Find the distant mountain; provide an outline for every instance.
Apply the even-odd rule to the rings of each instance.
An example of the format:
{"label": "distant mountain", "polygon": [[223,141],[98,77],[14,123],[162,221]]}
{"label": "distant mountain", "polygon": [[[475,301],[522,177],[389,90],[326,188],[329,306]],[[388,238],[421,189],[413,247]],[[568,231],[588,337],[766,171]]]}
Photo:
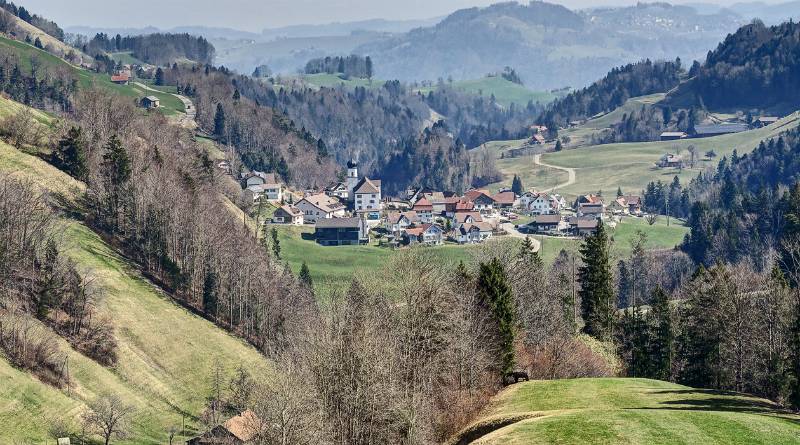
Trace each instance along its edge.
{"label": "distant mountain", "polygon": [[562,6],[536,1],[524,6],[513,2],[457,11],[435,26],[416,29],[401,35],[363,45],[355,50],[357,54],[370,55],[375,63],[376,76],[410,81],[452,77],[457,80],[480,77],[484,73],[500,70],[509,64],[520,73],[527,86],[533,89],[549,89],[566,86],[583,86],[600,77],[613,67],[647,58],[672,60],[678,57],[688,60],[700,59],[727,34],[736,30],[743,22],[741,18],[726,10],[710,15],[702,15],[692,8],[661,3],[641,4],[632,7],[595,9],[575,12]]}
{"label": "distant mountain", "polygon": [[440,21],[441,17],[427,19],[396,21],[378,19],[350,22],[339,22],[316,25],[297,25],[263,30],[262,36],[268,40],[276,38],[302,38],[326,36],[346,36],[354,33],[367,31],[383,33],[404,33],[416,28],[432,26]]}
{"label": "distant mountain", "polygon": [[72,26],[65,29],[67,32],[92,37],[99,33],[104,33],[114,37],[117,33],[123,36],[133,36],[146,35],[158,33],[169,33],[178,34],[187,33],[196,36],[201,36],[207,39],[260,39],[262,34],[244,31],[228,28],[196,26],[181,26],[168,29],[161,29],[156,27],[130,28],[110,28],[83,26]]}
{"label": "distant mountain", "polygon": [[788,2],[776,4],[769,4],[762,2],[739,3],[726,7],[748,21],[757,18],[770,25],[775,25],[793,19],[796,21],[800,18],[800,1],[795,0]]}

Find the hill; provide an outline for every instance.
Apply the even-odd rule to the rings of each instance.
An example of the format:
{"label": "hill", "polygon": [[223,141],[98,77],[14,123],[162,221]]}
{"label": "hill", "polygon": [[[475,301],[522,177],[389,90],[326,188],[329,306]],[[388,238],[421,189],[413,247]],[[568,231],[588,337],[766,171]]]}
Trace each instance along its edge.
{"label": "hill", "polygon": [[[456,81],[449,85],[456,89],[476,96],[489,97],[494,96],[498,104],[507,107],[513,103],[519,106],[526,106],[529,102],[538,103],[543,105],[551,102],[559,96],[555,93],[547,91],[534,91],[522,85],[510,81],[498,75],[486,76],[476,79]],[[424,94],[435,91],[435,87],[424,87],[416,90]]]}
{"label": "hill", "polygon": [[[271,364],[251,346],[219,329],[215,325],[175,304],[155,286],[141,277],[136,268],[81,222],[64,217],[59,221],[67,254],[76,262],[80,270],[87,271],[104,295],[98,306],[98,315],[113,318],[117,328],[115,335],[118,345],[118,362],[114,368],[106,368],[71,348],[65,341],[59,341],[60,348],[68,354],[69,374],[74,383],[69,390],[57,390],[9,364],[4,357],[0,359],[0,401],[0,443],[36,442],[52,440],[47,430],[62,418],[76,423],[87,402],[98,395],[114,392],[136,407],[138,413],[133,421],[135,439],[114,443],[161,444],[167,442],[169,428],[186,423],[186,438],[199,428],[196,414],[202,411],[215,362],[220,360],[228,377],[239,364],[255,376],[271,373]],[[0,142],[0,175],[31,180],[44,191],[62,194],[74,202],[84,185],[37,158]],[[1,98],[0,112],[7,113],[22,106]],[[36,114],[42,119],[47,119],[46,115]]]}
{"label": "hill", "polygon": [[583,86],[603,76],[610,68],[646,58],[694,60],[701,57],[727,34],[744,22],[732,14],[701,15],[691,8],[673,6],[663,3],[641,4],[630,7],[575,12],[561,6],[540,2],[531,2],[528,6],[507,1],[484,8],[474,8],[457,11],[434,26],[416,29],[404,34],[366,43],[354,50],[357,54],[370,55],[375,63],[377,77],[411,81],[452,77],[457,80],[470,79],[511,66],[519,72],[526,85],[535,90],[547,90],[568,86]]}
{"label": "hill", "polygon": [[468,432],[474,440],[452,441],[461,444],[544,444],[567,443],[617,444],[675,444],[692,443],[715,444],[795,444],[800,431],[800,417],[782,411],[772,402],[746,395],[728,392],[697,389],[661,381],[640,379],[604,378],[526,382],[511,386],[495,397],[484,418],[462,433],[463,438],[469,437]]}

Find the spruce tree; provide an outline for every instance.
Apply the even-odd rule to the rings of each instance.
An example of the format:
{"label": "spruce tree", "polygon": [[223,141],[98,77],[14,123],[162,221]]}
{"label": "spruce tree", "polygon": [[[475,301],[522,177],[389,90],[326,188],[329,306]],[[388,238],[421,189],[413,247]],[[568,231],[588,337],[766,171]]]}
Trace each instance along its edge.
{"label": "spruce tree", "polygon": [[221,139],[224,135],[226,127],[226,118],[224,109],[221,103],[218,102],[214,119],[214,134]]}
{"label": "spruce tree", "polygon": [[313,280],[310,273],[307,263],[303,260],[301,267],[298,278],[301,283],[305,285],[309,289],[313,289]]}
{"label": "spruce tree", "polygon": [[478,294],[481,305],[489,310],[495,322],[494,328],[496,335],[497,348],[499,356],[498,360],[502,374],[504,375],[512,371],[515,363],[514,343],[515,337],[515,305],[512,291],[505,268],[498,258],[494,258],[488,263],[481,263],[477,283]]}
{"label": "spruce tree", "polygon": [[273,227],[270,232],[271,238],[271,243],[272,251],[276,259],[280,260],[281,248],[277,229]]}
{"label": "spruce tree", "polygon": [[131,161],[126,151],[117,136],[113,135],[108,141],[101,165],[101,171],[108,200],[108,208],[112,231],[117,228],[117,223],[122,202],[125,186],[130,179],[132,172]]}
{"label": "spruce tree", "polygon": [[156,71],[155,76],[154,82],[156,86],[161,86],[165,85],[165,82],[164,73],[163,69],[159,67]]}
{"label": "spruce tree", "polygon": [[649,341],[649,365],[648,377],[661,380],[670,380],[674,353],[675,336],[668,295],[661,287],[656,287],[652,296],[651,310],[648,315]]}
{"label": "spruce tree", "polygon": [[66,136],[60,140],[52,155],[52,163],[58,168],[79,180],[84,181],[88,174],[88,168],[82,133],[80,127],[71,127]]}
{"label": "spruce tree", "polygon": [[580,250],[583,260],[583,264],[578,271],[578,280],[581,286],[579,293],[581,300],[581,310],[585,325],[583,330],[586,334],[602,340],[607,340],[611,338],[613,323],[613,314],[615,303],[614,283],[612,270],[610,262],[610,242],[605,226],[600,222],[595,233],[586,239]]}
{"label": "spruce tree", "polygon": [[521,195],[524,191],[524,189],[523,184],[521,179],[518,175],[514,175],[511,188],[513,192],[517,195]]}
{"label": "spruce tree", "polygon": [[217,312],[218,297],[217,294],[217,278],[215,273],[209,268],[206,272],[203,284],[203,312],[209,317],[213,319],[216,318]]}

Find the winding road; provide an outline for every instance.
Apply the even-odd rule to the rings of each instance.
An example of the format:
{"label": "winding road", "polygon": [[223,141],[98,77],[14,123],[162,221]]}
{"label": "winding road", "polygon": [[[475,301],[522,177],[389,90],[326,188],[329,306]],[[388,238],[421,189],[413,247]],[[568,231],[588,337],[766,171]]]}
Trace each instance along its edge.
{"label": "winding road", "polygon": [[564,171],[568,173],[569,177],[567,182],[560,184],[548,189],[541,190],[541,192],[551,192],[561,188],[567,187],[572,185],[576,183],[576,169],[552,165],[541,162],[541,154],[535,154],[534,157],[534,163],[537,165],[558,170]]}

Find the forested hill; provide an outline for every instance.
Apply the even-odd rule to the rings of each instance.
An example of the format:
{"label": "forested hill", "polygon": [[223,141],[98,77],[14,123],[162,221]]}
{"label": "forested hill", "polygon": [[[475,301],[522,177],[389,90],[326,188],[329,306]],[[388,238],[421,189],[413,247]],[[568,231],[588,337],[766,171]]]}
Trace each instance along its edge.
{"label": "forested hill", "polygon": [[736,263],[742,261],[764,266],[768,264],[771,251],[783,249],[783,241],[800,235],[800,168],[800,131],[794,129],[778,138],[763,142],[750,154],[721,159],[716,173],[702,174],[692,181],[691,191],[699,201],[693,206],[689,223],[691,231],[684,244],[684,249],[697,263],[709,265],[719,261]]}
{"label": "forested hill", "polygon": [[538,120],[551,128],[563,127],[571,121],[587,119],[599,113],[609,112],[625,103],[629,98],[668,91],[678,85],[685,73],[679,58],[673,62],[654,62],[647,60],[637,63],[615,68],[602,79],[588,87],[572,93],[567,96],[552,103]]}
{"label": "forested hill", "polygon": [[690,72],[693,79],[671,94],[668,99],[674,102],[689,101],[709,107],[752,107],[764,109],[781,105],[792,110],[800,106],[800,25],[794,22],[768,27],[758,20],[730,35],[713,51],[709,53],[704,64],[694,66]]}

